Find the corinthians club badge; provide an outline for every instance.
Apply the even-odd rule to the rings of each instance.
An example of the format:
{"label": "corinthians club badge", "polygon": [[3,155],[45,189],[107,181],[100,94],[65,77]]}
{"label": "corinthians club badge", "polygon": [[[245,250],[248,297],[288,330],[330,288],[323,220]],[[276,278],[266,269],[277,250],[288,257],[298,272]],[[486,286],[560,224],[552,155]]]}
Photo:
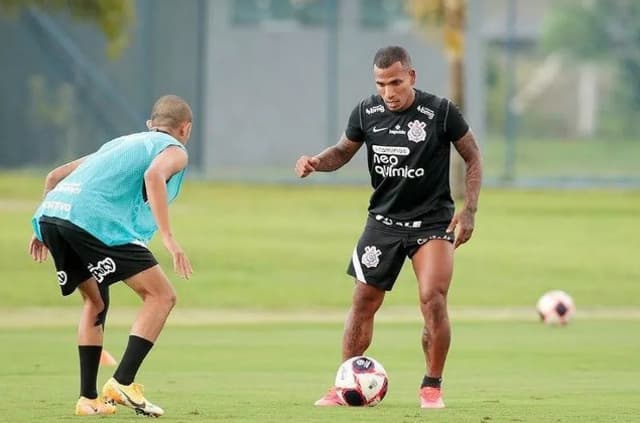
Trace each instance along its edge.
{"label": "corinthians club badge", "polygon": [[382,253],[377,247],[373,246],[366,246],[364,254],[362,256],[361,262],[368,268],[372,268],[377,266],[380,262],[379,257]]}
{"label": "corinthians club badge", "polygon": [[408,133],[407,131],[407,136],[409,140],[417,143],[420,142],[425,141],[426,137],[426,133],[425,129],[426,123],[418,120],[413,121],[408,123],[409,129]]}

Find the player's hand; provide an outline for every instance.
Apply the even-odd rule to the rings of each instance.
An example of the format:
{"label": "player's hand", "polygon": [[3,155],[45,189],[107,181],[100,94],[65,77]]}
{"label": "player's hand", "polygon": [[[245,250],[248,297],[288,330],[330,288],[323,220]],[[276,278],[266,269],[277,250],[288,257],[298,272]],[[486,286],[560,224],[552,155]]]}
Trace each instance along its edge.
{"label": "player's hand", "polygon": [[449,232],[453,232],[458,229],[455,239],[454,247],[457,248],[468,241],[471,237],[474,229],[475,219],[475,212],[464,208],[453,217],[446,231]]}
{"label": "player's hand", "polygon": [[185,253],[177,242],[172,236],[163,239],[163,243],[171,255],[173,261],[174,271],[179,275],[185,279],[189,279],[193,272],[193,270],[189,260]]}
{"label": "player's hand", "polygon": [[307,176],[316,170],[316,168],[319,164],[319,159],[312,157],[303,155],[297,160],[295,168],[296,173],[298,177],[303,178]]}
{"label": "player's hand", "polygon": [[34,260],[40,263],[46,260],[48,254],[48,250],[44,243],[38,239],[34,234],[29,243],[29,253]]}

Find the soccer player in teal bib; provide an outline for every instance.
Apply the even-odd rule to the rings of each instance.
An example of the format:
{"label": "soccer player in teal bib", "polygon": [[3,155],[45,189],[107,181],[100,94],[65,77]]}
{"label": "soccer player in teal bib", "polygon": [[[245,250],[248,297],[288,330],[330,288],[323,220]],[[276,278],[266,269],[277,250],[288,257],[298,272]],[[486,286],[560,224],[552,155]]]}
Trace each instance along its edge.
{"label": "soccer player in teal bib", "polygon": [[[32,218],[34,234],[28,248],[34,260],[42,263],[50,252],[56,267],[58,283],[64,296],[79,290],[83,299],[83,308],[78,329],[78,344],[80,367],[80,395],[74,413],[78,415],[111,414],[116,413],[116,403],[128,406],[141,415],[160,416],[164,411],[144,398],[142,385],[134,383],[135,375],[159,335],[176,300],[174,288],[147,246],[153,235],[158,231],[173,260],[174,269],[181,277],[189,278],[193,271],[188,258],[171,232],[168,204],[178,195],[188,161],[186,146],[191,134],[192,112],[187,102],[173,94],[157,99],[147,124],[150,131],[123,136],[105,143],[98,151],[56,168],[47,175],[45,182],[45,197]],[[102,350],[104,326],[109,305],[109,285],[122,280],[142,298],[143,304],[131,330],[126,350],[114,374],[103,387],[101,396],[97,391],[97,374]]]}

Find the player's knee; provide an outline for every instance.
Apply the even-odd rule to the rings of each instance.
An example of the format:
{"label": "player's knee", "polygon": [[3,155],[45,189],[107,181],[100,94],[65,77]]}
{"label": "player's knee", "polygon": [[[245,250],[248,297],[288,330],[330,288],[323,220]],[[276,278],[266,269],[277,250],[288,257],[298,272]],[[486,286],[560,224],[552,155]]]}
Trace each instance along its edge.
{"label": "player's knee", "polygon": [[108,304],[104,304],[100,312],[98,312],[96,316],[96,320],[94,324],[94,326],[102,326],[104,327],[108,310]]}
{"label": "player's knee", "polygon": [[446,291],[440,290],[430,290],[420,294],[421,308],[426,319],[436,321],[440,321],[446,318],[447,314],[447,308]]}
{"label": "player's knee", "polygon": [[164,310],[169,311],[173,309],[177,302],[177,298],[176,294],[174,290],[168,290],[165,292],[163,292],[157,296],[157,302]]}
{"label": "player's knee", "polygon": [[96,298],[91,298],[85,297],[84,307],[94,314],[98,314],[100,312],[105,308],[105,304],[102,298],[98,297]]}
{"label": "player's knee", "polygon": [[440,284],[442,285],[430,286],[419,291],[419,299],[422,305],[431,306],[435,307],[441,304],[446,304],[446,300],[448,289],[444,287],[444,284]]}
{"label": "player's knee", "polygon": [[360,317],[369,317],[374,315],[377,311],[382,303],[382,299],[377,297],[369,296],[364,296],[362,297],[358,297],[353,299],[352,309],[354,314]]}
{"label": "player's knee", "polygon": [[166,301],[167,304],[169,308],[170,309],[174,308],[177,302],[177,296],[175,292],[173,292],[167,296]]}

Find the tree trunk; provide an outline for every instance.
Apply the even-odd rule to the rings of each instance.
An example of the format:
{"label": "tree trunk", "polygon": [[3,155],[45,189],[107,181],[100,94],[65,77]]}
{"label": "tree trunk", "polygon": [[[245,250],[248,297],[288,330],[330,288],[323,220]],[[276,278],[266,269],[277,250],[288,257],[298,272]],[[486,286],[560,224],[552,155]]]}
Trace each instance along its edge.
{"label": "tree trunk", "polygon": [[[450,56],[448,60],[449,72],[449,84],[450,98],[460,109],[464,114],[464,60],[462,56]],[[453,147],[451,153],[450,181],[451,191],[454,200],[459,200],[464,198],[466,191],[466,167],[463,159]]]}

